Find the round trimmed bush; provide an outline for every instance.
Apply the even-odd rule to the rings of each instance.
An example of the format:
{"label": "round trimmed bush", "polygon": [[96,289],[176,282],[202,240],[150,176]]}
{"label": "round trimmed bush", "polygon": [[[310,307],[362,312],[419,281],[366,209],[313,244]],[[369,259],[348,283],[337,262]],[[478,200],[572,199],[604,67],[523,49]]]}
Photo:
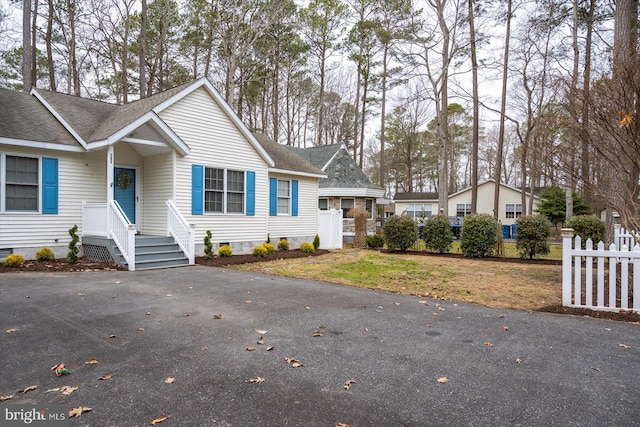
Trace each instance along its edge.
{"label": "round trimmed bush", "polygon": [[418,227],[415,221],[410,217],[392,216],[385,221],[383,228],[384,238],[388,248],[391,251],[405,251],[413,245],[418,240]]}
{"label": "round trimmed bush", "polygon": [[267,254],[271,254],[275,252],[275,247],[272,243],[268,242],[264,242],[262,246],[264,247],[267,252]]}
{"label": "round trimmed bush", "polygon": [[567,227],[574,229],[575,235],[581,237],[582,245],[583,250],[586,246],[586,241],[590,239],[592,240],[594,247],[601,241],[605,241],[606,229],[604,222],[594,215],[579,215],[571,218],[566,224]]}
{"label": "round trimmed bush", "polygon": [[495,253],[497,246],[498,224],[494,217],[488,214],[472,214],[464,217],[461,233],[461,250],[463,254],[468,257],[478,257],[478,258],[491,256]]}
{"label": "round trimmed bush", "polygon": [[426,249],[429,250],[441,253],[449,252],[453,239],[451,228],[448,217],[440,215],[430,217],[424,222],[424,226],[422,231]]}
{"label": "round trimmed bush", "polygon": [[264,245],[258,245],[253,248],[253,250],[252,254],[255,256],[261,257],[265,257],[266,256],[268,252],[266,247]]}
{"label": "round trimmed bush", "polygon": [[304,253],[313,253],[315,252],[315,248],[313,244],[310,242],[303,242],[300,246],[300,250]]}
{"label": "round trimmed bush", "polygon": [[53,261],[55,260],[55,256],[52,250],[48,247],[44,247],[39,249],[36,253],[36,257],[37,261]]}
{"label": "round trimmed bush", "polygon": [[367,236],[366,243],[367,241],[367,247],[375,249],[376,248],[382,248],[384,245],[384,237],[381,235],[375,234],[373,235]]}
{"label": "round trimmed bush", "polygon": [[230,246],[228,245],[224,245],[220,247],[218,251],[218,256],[223,257],[230,257],[232,254],[232,250]]}
{"label": "round trimmed bush", "polygon": [[516,248],[519,252],[521,258],[527,258],[532,259],[539,255],[546,255],[551,251],[547,240],[551,234],[551,224],[549,220],[540,215],[528,216],[530,215],[522,215],[516,221],[517,230],[516,241]]}
{"label": "round trimmed bush", "polygon": [[21,267],[24,263],[24,258],[22,255],[14,254],[9,254],[5,259],[5,265],[8,267]]}
{"label": "round trimmed bush", "polygon": [[281,239],[278,243],[278,250],[289,250],[289,243],[287,240],[283,239]]}

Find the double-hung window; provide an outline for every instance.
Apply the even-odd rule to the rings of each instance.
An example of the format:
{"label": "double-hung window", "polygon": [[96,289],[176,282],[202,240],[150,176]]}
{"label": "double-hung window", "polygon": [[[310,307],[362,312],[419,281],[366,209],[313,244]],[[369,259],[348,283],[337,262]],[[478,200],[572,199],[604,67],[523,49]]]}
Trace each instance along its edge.
{"label": "double-hung window", "polygon": [[461,217],[471,214],[471,204],[456,204],[456,216]]}
{"label": "double-hung window", "polygon": [[522,214],[522,204],[506,204],[506,218],[517,218],[521,216]]}
{"label": "double-hung window", "polygon": [[414,218],[430,217],[432,214],[432,204],[409,204],[405,212],[407,216]]}
{"label": "double-hung window", "polygon": [[318,206],[319,210],[328,210],[328,198],[319,198],[318,202]]}
{"label": "double-hung window", "polygon": [[290,200],[291,196],[290,187],[290,180],[282,180],[278,179],[277,184],[277,213],[280,215],[286,215],[290,214]]}
{"label": "double-hung window", "polygon": [[343,218],[348,218],[348,215],[349,211],[355,207],[355,199],[351,198],[347,198],[349,199],[341,199],[341,208],[343,211]]}
{"label": "double-hung window", "polygon": [[35,212],[39,211],[39,159],[37,158],[15,156],[7,155],[5,158],[5,184],[4,188],[5,198],[5,211],[14,211]]}
{"label": "double-hung window", "polygon": [[374,209],[374,203],[373,199],[366,199],[365,204],[365,209],[367,210],[368,214],[368,218],[373,218],[374,216],[373,207]]}
{"label": "double-hung window", "polygon": [[244,171],[239,171],[205,167],[204,182],[204,211],[212,213],[237,213],[242,214],[244,211],[244,194],[245,190],[244,179]]}

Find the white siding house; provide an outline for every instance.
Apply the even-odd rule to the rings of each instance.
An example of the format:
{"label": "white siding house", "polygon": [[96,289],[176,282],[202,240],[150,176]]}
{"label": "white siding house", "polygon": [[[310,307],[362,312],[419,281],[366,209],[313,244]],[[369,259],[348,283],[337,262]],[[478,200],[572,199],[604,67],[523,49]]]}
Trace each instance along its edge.
{"label": "white siding house", "polygon": [[[415,217],[437,215],[439,211],[438,193],[399,193],[394,196],[395,215],[406,215]],[[521,190],[504,184],[500,184],[498,220],[504,225],[510,225],[515,224],[517,218],[527,210],[522,205]],[[449,216],[463,217],[471,212],[471,186],[448,196],[448,210]],[[493,215],[495,180],[488,180],[478,184],[477,212]],[[526,192],[525,197],[527,207],[530,202],[531,195]],[[534,195],[534,210],[540,198]]]}
{"label": "white siding house", "polygon": [[[317,231],[317,206],[318,180],[326,175],[302,158],[289,156],[289,151],[272,141],[258,140],[242,123],[205,78],[126,105],[121,106],[35,89],[29,94],[0,89],[0,189],[0,259],[12,252],[33,259],[38,248],[50,246],[58,257],[65,257],[70,239],[68,229],[77,224],[85,253],[103,253],[93,250],[100,238],[111,239],[119,249],[113,257],[122,255],[131,270],[144,262],[138,250],[138,241],[151,236],[164,236],[180,247],[192,263],[195,254],[203,254],[203,240],[207,229],[212,232],[215,250],[222,243],[230,244],[235,253],[247,253],[270,236],[290,238],[292,247],[304,240],[311,240]],[[273,199],[270,193],[272,179],[289,182],[288,213],[271,215]]]}

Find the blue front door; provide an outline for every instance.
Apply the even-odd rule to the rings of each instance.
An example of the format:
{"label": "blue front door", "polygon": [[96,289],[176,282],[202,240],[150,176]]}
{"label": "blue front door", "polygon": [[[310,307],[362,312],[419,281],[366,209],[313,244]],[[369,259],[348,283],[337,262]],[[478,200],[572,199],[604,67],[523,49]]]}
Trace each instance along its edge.
{"label": "blue front door", "polygon": [[136,173],[135,169],[115,167],[114,170],[114,198],[119,204],[131,224],[135,224],[136,220]]}

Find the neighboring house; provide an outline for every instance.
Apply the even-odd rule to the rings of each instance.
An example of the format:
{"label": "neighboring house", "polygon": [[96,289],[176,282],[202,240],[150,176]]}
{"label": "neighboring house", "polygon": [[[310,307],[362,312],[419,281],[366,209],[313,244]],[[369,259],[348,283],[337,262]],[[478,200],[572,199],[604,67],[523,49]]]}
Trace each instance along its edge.
{"label": "neighboring house", "polygon": [[[215,251],[223,243],[229,243],[235,253],[247,253],[270,236],[272,240],[287,237],[292,247],[313,239],[317,231],[318,180],[327,175],[305,161],[289,162],[289,151],[258,140],[237,117],[206,78],[198,80],[126,105],[116,105],[33,88],[30,94],[0,89],[0,257],[13,252],[33,259],[38,248],[50,246],[58,257],[66,256],[70,239],[68,229],[77,223],[85,255],[114,259],[135,268],[192,263],[194,255],[203,253],[203,239],[207,230],[212,232]],[[178,256],[167,246],[166,237],[183,252]],[[149,260],[158,258],[167,262],[152,264]],[[155,255],[141,255],[146,251]]]}
{"label": "neighboring house", "polygon": [[[426,193],[397,193],[394,197],[396,215],[406,215],[414,217],[437,215],[439,211],[439,202],[438,193],[430,192]],[[516,219],[526,211],[522,205],[521,190],[504,184],[500,184],[500,199],[498,218],[503,225],[510,225],[515,224]],[[448,210],[449,216],[463,217],[471,212],[471,186],[448,196]],[[478,184],[477,212],[493,215],[493,205],[495,186],[495,181],[491,179]],[[530,193],[525,193],[525,198],[528,206],[531,197]],[[534,195],[534,208],[540,199]]]}
{"label": "neighboring house", "polygon": [[349,210],[355,207],[365,209],[369,212],[369,218],[367,222],[367,234],[375,234],[376,230],[377,205],[379,200],[384,197],[384,189],[372,183],[358,166],[346,148],[343,144],[335,144],[301,149],[301,148],[287,147],[304,159],[323,171],[328,176],[319,181],[318,206],[320,210],[343,209],[343,234],[346,239],[352,239],[355,234],[355,220],[349,217]]}

